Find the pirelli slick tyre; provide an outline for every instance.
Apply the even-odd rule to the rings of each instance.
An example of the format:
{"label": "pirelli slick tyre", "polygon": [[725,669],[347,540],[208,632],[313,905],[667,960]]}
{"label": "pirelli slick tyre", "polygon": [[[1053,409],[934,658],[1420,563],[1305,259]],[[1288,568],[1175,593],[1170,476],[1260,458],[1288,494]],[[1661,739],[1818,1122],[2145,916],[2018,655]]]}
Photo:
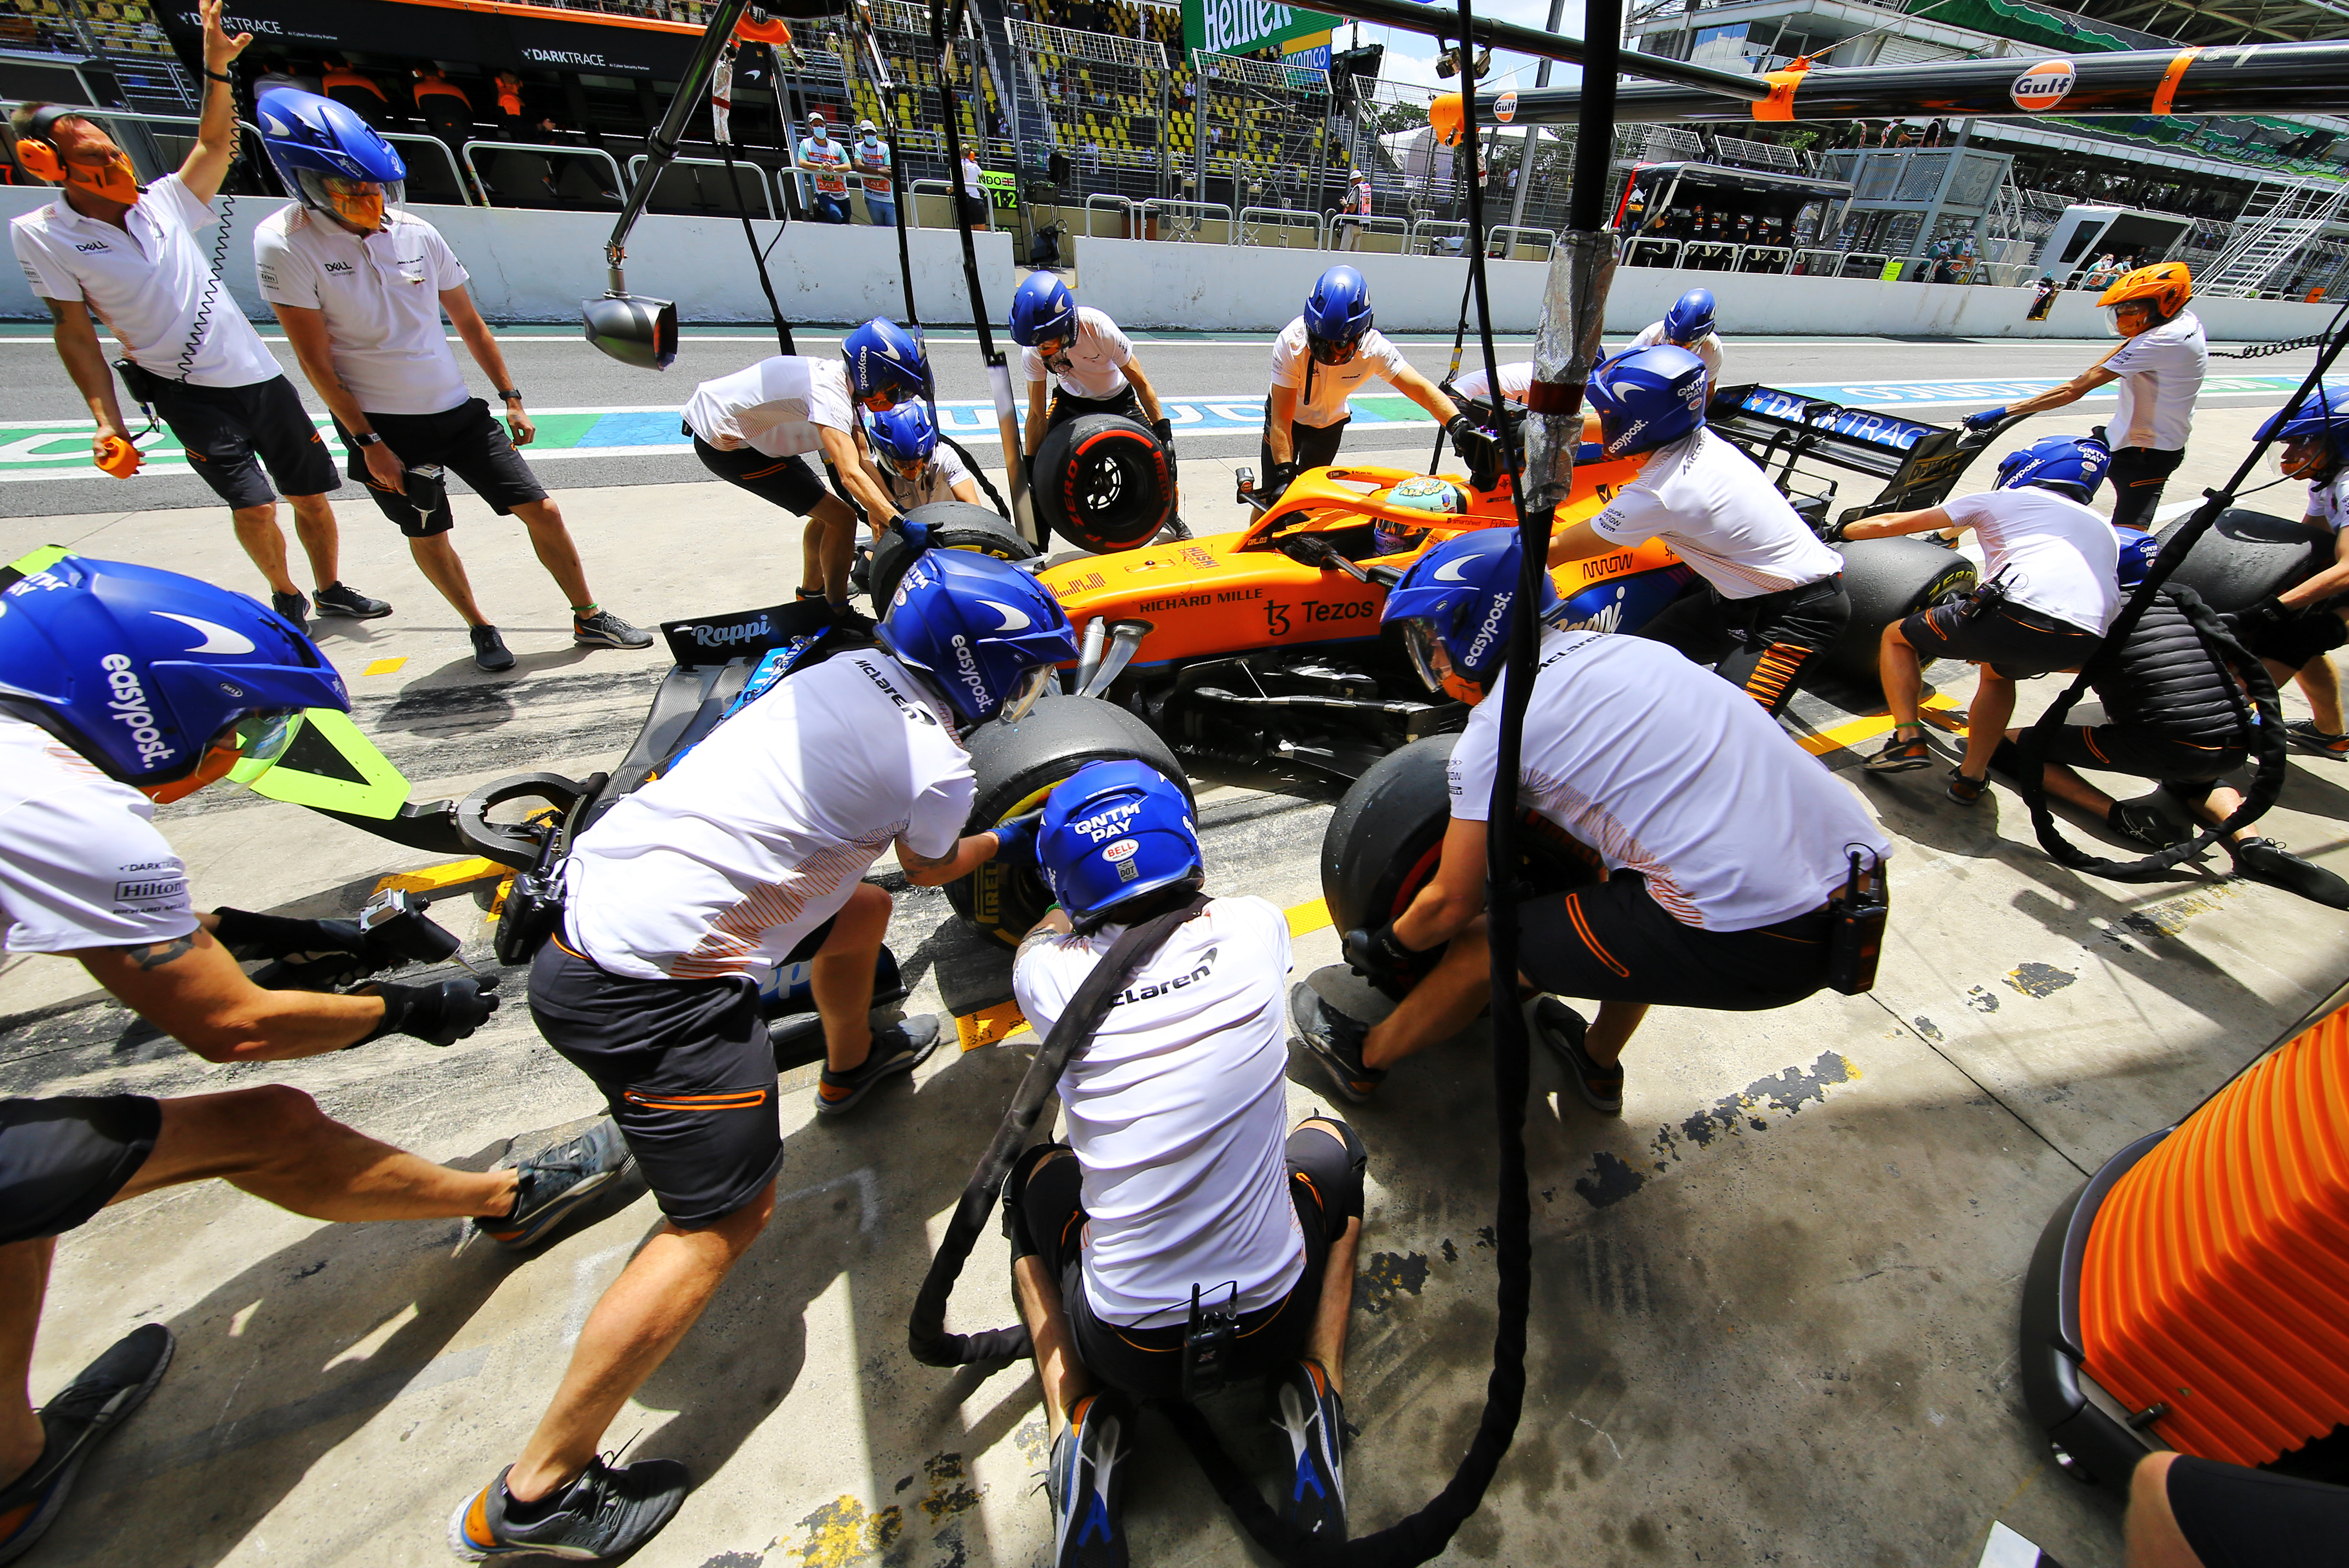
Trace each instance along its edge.
{"label": "pirelli slick tyre", "polygon": [[[2168,580],[2168,584],[2191,587],[2214,611],[2223,614],[2240,610],[2293,586],[2334,559],[2334,537],[2329,529],[2250,509],[2232,508],[2221,513]],[[2185,524],[2185,519],[2160,531],[2158,537],[2164,545]]]}
{"label": "pirelli slick tyre", "polygon": [[[1325,901],[1337,930],[1374,928],[1398,916],[1434,875],[1450,817],[1447,766],[1457,735],[1443,734],[1414,741],[1378,761],[1348,788],[1325,830],[1320,862]],[[1558,892],[1599,880],[1598,866],[1555,826],[1528,812],[1528,829],[1521,834],[1521,886],[1528,895]]]}
{"label": "pirelli slick tyre", "polygon": [[1089,551],[1105,553],[1138,547],[1157,534],[1173,516],[1176,488],[1174,469],[1164,448],[1151,429],[1117,414],[1089,414],[1060,425],[1045,437],[1034,459],[1034,502],[1040,517],[1056,535]]}
{"label": "pirelli slick tyre", "polygon": [[1830,671],[1867,690],[1880,690],[1879,656],[1882,629],[1912,615],[1968,594],[1978,583],[1975,563],[1946,546],[1912,536],[1852,542],[1837,546],[1845,560],[1843,580],[1852,608],[1846,630],[1830,649],[1826,662]]}
{"label": "pirelli slick tyre", "polygon": [[[1190,793],[1187,778],[1170,749],[1142,720],[1116,705],[1096,699],[1047,696],[1015,727],[982,723],[966,737],[976,778],[974,806],[965,831],[974,835],[1041,805],[1050,790],[1088,763],[1102,760],[1136,760],[1149,764]],[[1030,857],[1021,857],[1009,863],[989,862],[946,888],[954,911],[984,934],[1015,947],[1052,903]]]}
{"label": "pirelli slick tyre", "polygon": [[[913,508],[905,515],[931,528],[932,546],[973,551],[1012,561],[1030,559],[1038,553],[1035,545],[1022,536],[1010,523],[988,508],[950,499]],[[868,581],[874,618],[885,616],[891,597],[912,556],[899,532],[885,529],[874,546]]]}

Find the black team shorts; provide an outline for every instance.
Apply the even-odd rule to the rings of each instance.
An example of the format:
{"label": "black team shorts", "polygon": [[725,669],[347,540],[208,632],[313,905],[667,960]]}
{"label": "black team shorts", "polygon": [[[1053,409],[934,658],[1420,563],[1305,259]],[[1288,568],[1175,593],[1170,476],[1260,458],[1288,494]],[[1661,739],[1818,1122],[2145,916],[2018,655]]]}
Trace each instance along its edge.
{"label": "black team shorts", "polygon": [[2019,680],[2077,667],[2096,651],[2103,640],[2099,634],[2011,603],[1984,614],[1975,614],[1972,601],[1961,599],[1909,616],[1899,623],[1902,637],[1922,659],[1951,658],[1984,664],[2007,680]]}
{"label": "black team shorts", "polygon": [[811,515],[829,493],[803,456],[773,457],[747,445],[729,452],[714,446],[687,426],[685,431],[692,436],[695,454],[710,472],[802,519]]}
{"label": "black team shorts", "polygon": [[270,504],[278,495],[305,496],[333,492],[340,483],[332,455],[288,379],[282,374],[264,381],[235,388],[215,388],[165,381],[157,388],[151,406],[183,446],[191,469],[233,510]]}
{"label": "black team shorts", "polygon": [[[368,422],[407,468],[438,464],[470,487],[500,515],[509,514],[518,506],[545,500],[546,493],[482,399],[472,399],[455,408],[429,415],[367,413]],[[402,493],[377,485],[367,467],[364,451],[338,423],[336,427],[347,452],[349,476],[364,484],[379,510],[409,538],[430,537],[450,530],[454,514],[445,493],[430,513],[422,512]]]}
{"label": "black team shorts", "polygon": [[135,1175],[152,1150],[160,1130],[160,1103],[145,1096],[116,1096],[0,1099],[0,1245],[59,1235],[86,1222],[109,1203]]}
{"label": "black team shorts", "polygon": [[[2221,777],[2245,764],[2247,750],[2241,745],[2214,746],[2187,742],[2143,728],[2106,724],[2098,726],[2065,726],[2054,732],[2044,759],[2045,763],[2127,774],[2159,781],[2165,791],[2190,804],[2205,798]],[[2001,740],[1990,764],[2011,779],[2022,777],[2022,752],[2017,742]]]}
{"label": "black team shorts", "polygon": [[1630,1002],[1724,1011],[1757,1011],[1785,1006],[1810,995],[1826,983],[1828,917],[1824,907],[1769,926],[1737,931],[1716,931],[1685,924],[1654,901],[1640,874],[1624,868],[1598,887],[1529,900],[1516,907],[1520,933],[1519,971],[1539,990],[1563,998]]}

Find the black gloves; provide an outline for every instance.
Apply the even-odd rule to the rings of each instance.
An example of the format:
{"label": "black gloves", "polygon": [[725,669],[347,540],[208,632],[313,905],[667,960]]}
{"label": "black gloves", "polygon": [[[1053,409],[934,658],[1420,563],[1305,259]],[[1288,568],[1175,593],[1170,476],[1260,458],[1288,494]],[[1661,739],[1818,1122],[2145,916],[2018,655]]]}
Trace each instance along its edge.
{"label": "black gloves", "polygon": [[1406,948],[1396,937],[1392,920],[1375,929],[1352,929],[1344,934],[1340,950],[1349,966],[1385,994],[1400,1001],[1433,966],[1440,953],[1433,950],[1423,953]]}
{"label": "black gloves", "polygon": [[494,977],[460,979],[426,986],[372,985],[354,994],[380,995],[385,1005],[383,1021],[347,1050],[389,1034],[403,1033],[445,1047],[471,1035],[500,1005]]}
{"label": "black gloves", "polygon": [[2291,619],[2296,612],[2282,604],[2278,598],[2271,596],[2261,599],[2240,610],[2220,616],[2220,622],[2240,641],[2246,641]]}
{"label": "black gloves", "polygon": [[1463,415],[1456,414],[1444,423],[1455,452],[1470,470],[1478,488],[1489,489],[1500,472],[1500,452],[1498,441],[1492,434],[1475,426]]}
{"label": "black gloves", "polygon": [[996,858],[999,860],[1017,855],[1034,856],[1036,836],[1044,810],[1039,809],[1000,822],[990,830],[998,839]]}
{"label": "black gloves", "polygon": [[1296,462],[1274,462],[1267,471],[1264,483],[1257,493],[1268,503],[1278,500],[1296,479],[1299,471]]}
{"label": "black gloves", "polygon": [[370,937],[354,921],[298,919],[224,908],[212,911],[216,919],[215,938],[239,961],[268,958],[280,961],[270,973],[271,988],[326,991],[405,961],[404,955]]}
{"label": "black gloves", "polygon": [[1834,520],[1824,524],[1816,530],[1817,535],[1822,541],[1832,545],[1845,542],[1847,524],[1844,520]]}
{"label": "black gloves", "polygon": [[1162,444],[1171,449],[1174,441],[1173,424],[1170,418],[1162,417],[1152,422],[1151,428]]}

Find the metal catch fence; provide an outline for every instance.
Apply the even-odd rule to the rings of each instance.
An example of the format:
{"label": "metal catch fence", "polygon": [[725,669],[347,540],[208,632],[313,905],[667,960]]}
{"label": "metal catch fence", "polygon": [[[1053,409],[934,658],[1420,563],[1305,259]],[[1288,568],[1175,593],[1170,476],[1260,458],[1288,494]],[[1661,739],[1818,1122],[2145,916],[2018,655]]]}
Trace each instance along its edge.
{"label": "metal catch fence", "polygon": [[1042,162],[1069,205],[1100,195],[1115,195],[1139,202],[1170,194],[1173,130],[1169,122],[1170,73],[1165,50],[1154,41],[1013,21],[1009,25],[1022,89],[1041,106],[1051,141],[1042,152],[1030,151],[1029,164]]}
{"label": "metal catch fence", "polygon": [[1323,198],[1330,158],[1329,73],[1317,67],[1193,50],[1190,57],[1196,103],[1190,161],[1191,194],[1197,200],[1231,206],[1323,212],[1336,204]]}

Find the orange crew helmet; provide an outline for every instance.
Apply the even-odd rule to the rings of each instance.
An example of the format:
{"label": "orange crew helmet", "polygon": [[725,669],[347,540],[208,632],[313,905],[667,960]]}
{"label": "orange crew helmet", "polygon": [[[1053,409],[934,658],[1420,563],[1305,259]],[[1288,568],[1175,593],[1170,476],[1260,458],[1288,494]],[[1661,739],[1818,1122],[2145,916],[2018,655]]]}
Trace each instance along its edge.
{"label": "orange crew helmet", "polygon": [[2188,266],[2178,263],[2164,263],[2129,270],[2114,280],[2096,302],[2118,326],[2116,306],[2141,302],[2150,313],[2149,327],[2167,321],[2184,309],[2191,296],[2191,278]]}

